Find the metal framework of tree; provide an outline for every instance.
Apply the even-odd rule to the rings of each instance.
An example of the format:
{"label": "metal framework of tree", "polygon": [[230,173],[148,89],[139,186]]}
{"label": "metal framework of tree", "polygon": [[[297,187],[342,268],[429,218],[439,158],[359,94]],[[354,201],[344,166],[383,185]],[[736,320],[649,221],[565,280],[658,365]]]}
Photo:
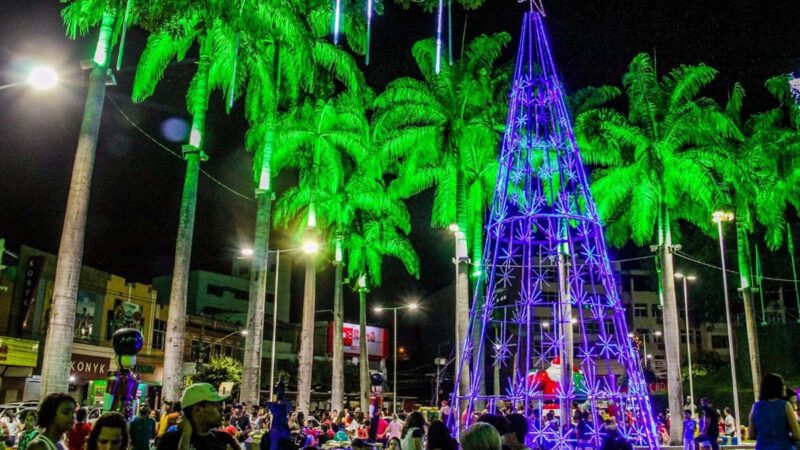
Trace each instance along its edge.
{"label": "metal framework of tree", "polygon": [[[551,54],[541,14],[532,10],[524,17],[500,158],[500,171],[489,216],[479,285],[483,289],[476,294],[457,375],[471,368],[472,377],[466,393],[456,387],[452,398],[458,417],[469,417],[486,402],[491,413],[501,400],[527,412],[535,409],[543,419],[550,410],[558,412],[566,426],[556,426],[544,420],[531,420],[528,442],[549,443],[560,449],[581,444],[599,448],[603,431],[598,410],[612,399],[618,407],[617,424],[623,438],[654,450],[659,445],[646,385],[635,346],[628,336],[625,314],[607,256],[605,238],[571,126],[562,89]],[[573,404],[579,404],[595,418],[583,437],[563,417],[570,417]],[[495,366],[494,393],[481,394],[480,387],[488,376],[478,356],[485,350]],[[560,374],[552,371],[545,377],[545,368],[560,366]],[[463,418],[455,421],[456,432],[464,425]]]}

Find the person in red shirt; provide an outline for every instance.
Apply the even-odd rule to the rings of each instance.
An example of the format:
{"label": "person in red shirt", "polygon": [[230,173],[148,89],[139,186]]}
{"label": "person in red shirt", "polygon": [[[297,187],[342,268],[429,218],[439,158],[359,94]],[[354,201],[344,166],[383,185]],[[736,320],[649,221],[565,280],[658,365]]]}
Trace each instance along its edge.
{"label": "person in red shirt", "polygon": [[88,436],[92,430],[92,426],[86,422],[88,411],[86,408],[82,407],[77,410],[75,417],[76,417],[76,421],[71,429],[66,434],[68,450],[82,450]]}

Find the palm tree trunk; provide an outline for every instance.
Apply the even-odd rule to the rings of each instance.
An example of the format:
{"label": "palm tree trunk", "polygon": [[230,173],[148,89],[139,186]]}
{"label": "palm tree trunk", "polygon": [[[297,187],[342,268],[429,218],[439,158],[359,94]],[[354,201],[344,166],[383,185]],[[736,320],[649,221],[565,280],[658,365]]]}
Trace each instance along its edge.
{"label": "palm tree trunk", "polygon": [[186,311],[186,298],[191,256],[200,166],[200,162],[207,160],[202,148],[207,104],[208,80],[210,61],[210,42],[201,44],[201,54],[196,75],[197,89],[206,92],[204,103],[193,106],[192,129],[192,137],[189,145],[184,146],[184,156],[187,163],[181,204],[172,283],[169,304],[165,351],[162,399],[169,401],[174,401],[180,398],[183,381],[181,372],[185,339]]}
{"label": "palm tree trunk", "polygon": [[259,189],[256,194],[257,200],[257,211],[253,258],[251,268],[247,325],[242,380],[240,395],[240,400],[250,405],[260,404],[260,389],[262,356],[266,290],[268,271],[268,251],[272,202],[272,191]]}
{"label": "palm tree trunk", "polygon": [[360,394],[361,408],[364,413],[368,415],[369,395],[369,362],[367,348],[366,313],[366,288],[359,288],[359,364]]}
{"label": "palm tree trunk", "polygon": [[313,255],[307,255],[304,286],[304,296],[300,342],[298,377],[298,391],[297,410],[308,414],[310,402],[311,382],[313,358],[314,336],[314,323],[316,292],[316,262]]}
{"label": "palm tree trunk", "polygon": [[[456,239],[456,309],[456,362],[454,366],[457,372],[460,365],[461,352],[469,327],[469,285],[470,261],[467,246],[473,230],[469,229],[467,215],[467,189],[463,174],[457,170],[456,203],[456,218],[459,229],[463,231],[463,236]],[[460,394],[465,395],[469,390],[470,382],[469,363],[461,371],[461,377],[459,381]],[[475,327],[472,338],[472,342],[478,342],[482,339],[480,327]],[[477,356],[479,360],[478,366],[482,371],[485,366],[483,347]],[[485,378],[480,385],[480,394],[485,395]],[[481,304],[474,307],[480,308]]]}
{"label": "palm tree trunk", "polygon": [[[105,60],[96,64],[90,74],[87,95],[73,169],[57,262],[54,292],[43,358],[40,398],[54,392],[67,392],[74,333],[76,300],[81,269],[85,230],[98,135],[104,101],[109,51],[103,53]],[[111,9],[104,14],[96,53],[108,49],[117,10]]]}
{"label": "palm tree trunk", "polygon": [[[680,364],[680,335],[675,287],[672,247],[669,213],[662,203],[661,208],[662,212],[659,218],[659,233],[663,238],[663,242],[659,249],[662,267],[661,274],[661,281],[663,288],[663,331],[667,368],[667,378],[668,400],[670,411],[682,411],[683,399]],[[670,441],[673,446],[682,443],[682,423],[678,420],[671,420],[670,425]]]}
{"label": "palm tree trunk", "polygon": [[[268,270],[268,251],[270,234],[272,199],[273,193],[271,189],[271,161],[275,136],[275,124],[277,112],[273,110],[267,117],[268,124],[262,154],[259,185],[256,191],[257,207],[256,226],[254,240],[253,257],[251,265],[247,327],[248,333],[246,337],[240,400],[251,405],[260,403],[260,390],[266,291]],[[277,282],[273,289],[278,289]],[[275,346],[274,340],[270,345]]]}
{"label": "palm tree trunk", "polygon": [[332,344],[333,348],[332,355],[333,359],[332,364],[331,410],[342,411],[344,383],[343,378],[344,365],[343,346],[343,338],[342,334],[343,324],[343,265],[341,255],[341,240],[337,238],[337,255],[334,262],[335,270],[335,285],[333,305],[333,340]]}
{"label": "palm tree trunk", "polygon": [[750,258],[749,240],[745,224],[749,218],[746,213],[738,215],[736,222],[737,242],[737,252],[740,276],[740,282],[745,312],[745,318],[747,334],[751,373],[753,385],[754,398],[756,401],[759,397],[760,379],[761,371],[756,320],[752,296]]}

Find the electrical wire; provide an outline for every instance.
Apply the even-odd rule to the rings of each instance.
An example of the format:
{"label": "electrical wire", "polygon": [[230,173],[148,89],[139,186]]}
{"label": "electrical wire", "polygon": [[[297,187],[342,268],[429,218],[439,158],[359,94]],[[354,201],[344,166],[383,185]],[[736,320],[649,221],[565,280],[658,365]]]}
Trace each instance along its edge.
{"label": "electrical wire", "polygon": [[631,258],[616,260],[611,260],[608,262],[613,263],[618,263],[634,261],[638,260],[653,259],[657,256],[654,255],[650,255],[648,256]]}
{"label": "electrical wire", "polygon": [[[138,131],[147,138],[154,143],[160,148],[166,151],[173,156],[179,159],[183,160],[183,156],[177,152],[169,148],[144,130],[137,124],[125,113],[111,96],[105,96],[125,120]],[[254,198],[241,193],[223,183],[205,170],[201,168],[200,172],[204,175],[211,181],[235,195],[245,200],[252,201],[255,199]]]}
{"label": "electrical wire", "polygon": [[[722,271],[722,267],[711,264],[698,260],[687,254],[679,251],[674,253],[677,256],[689,261],[711,268]],[[762,276],[761,275],[761,279],[765,280],[783,282],[793,283],[796,281],[792,279],[775,278]],[[726,268],[726,272],[731,274],[740,275],[740,272]]]}

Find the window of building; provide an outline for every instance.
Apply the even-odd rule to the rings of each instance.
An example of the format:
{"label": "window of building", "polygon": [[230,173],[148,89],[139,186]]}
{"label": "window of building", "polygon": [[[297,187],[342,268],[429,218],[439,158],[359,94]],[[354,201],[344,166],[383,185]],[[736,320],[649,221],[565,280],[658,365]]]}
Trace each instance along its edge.
{"label": "window of building", "polygon": [[222,345],[220,344],[215,344],[213,350],[213,357],[218,357],[222,355]]}
{"label": "window of building", "polygon": [[657,318],[661,318],[662,316],[662,308],[660,304],[652,304],[651,307],[651,316]]}
{"label": "window of building", "polygon": [[236,299],[243,300],[249,300],[249,292],[247,291],[236,289],[231,289]]}
{"label": "window of building", "polygon": [[645,304],[636,303],[635,305],[634,303],[634,317],[648,317],[648,306],[649,305]]}
{"label": "window of building", "polygon": [[224,356],[228,357],[232,357],[233,355],[233,348],[230,346],[225,346],[224,349]]}
{"label": "window of building", "polygon": [[599,334],[600,332],[600,324],[596,322],[589,322],[585,323],[585,329],[587,334]]}
{"label": "window of building", "polygon": [[165,335],[167,326],[167,322],[159,319],[154,320],[152,341],[153,345],[153,349],[158,350],[164,350]]}
{"label": "window of building", "polygon": [[728,339],[726,335],[712,335],[712,348],[717,349],[728,349]]}
{"label": "window of building", "polygon": [[224,295],[224,291],[225,291],[224,287],[210,284],[208,284],[207,287],[207,294],[209,295],[213,295],[218,297],[222,297]]}
{"label": "window of building", "polygon": [[192,361],[196,361],[201,358],[200,357],[201,346],[199,341],[193,339],[191,342],[191,359]]}

